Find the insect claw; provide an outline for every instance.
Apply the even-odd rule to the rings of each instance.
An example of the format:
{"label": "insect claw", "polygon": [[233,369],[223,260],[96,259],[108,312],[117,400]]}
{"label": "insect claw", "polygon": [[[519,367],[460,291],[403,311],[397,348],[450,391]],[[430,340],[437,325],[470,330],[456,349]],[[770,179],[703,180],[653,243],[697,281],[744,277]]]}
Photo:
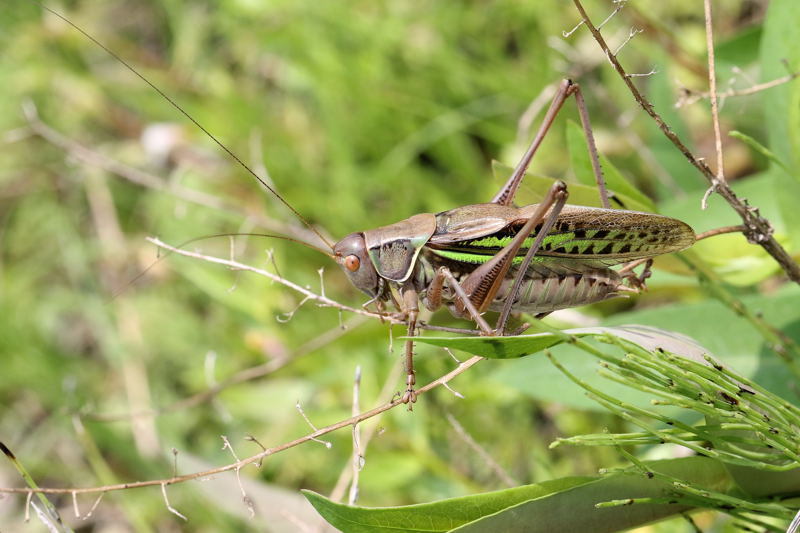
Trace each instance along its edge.
{"label": "insect claw", "polygon": [[407,387],[402,397],[402,402],[407,404],[409,411],[413,410],[413,403],[415,403],[417,399],[417,394],[413,387],[416,381],[415,374],[409,373],[407,376]]}
{"label": "insect claw", "polygon": [[389,316],[394,320],[398,322],[406,322],[408,318],[408,313],[403,311],[399,311],[401,312],[394,312],[388,315]]}
{"label": "insect claw", "polygon": [[628,281],[630,287],[621,284],[619,289],[631,292],[641,292],[647,290],[646,284],[646,280],[651,277],[652,273],[651,269],[653,262],[652,258],[645,260],[644,263],[644,268],[639,276],[632,270],[642,262],[636,262],[629,264],[629,268],[623,268],[620,272],[622,275],[623,279]]}
{"label": "insect claw", "polygon": [[516,336],[520,335],[525,332],[525,331],[531,327],[531,323],[525,322],[520,326],[510,333],[510,336]]}
{"label": "insect claw", "polygon": [[408,388],[405,392],[402,397],[402,402],[406,404],[408,411],[413,411],[413,405],[417,400],[417,392],[412,388]]}

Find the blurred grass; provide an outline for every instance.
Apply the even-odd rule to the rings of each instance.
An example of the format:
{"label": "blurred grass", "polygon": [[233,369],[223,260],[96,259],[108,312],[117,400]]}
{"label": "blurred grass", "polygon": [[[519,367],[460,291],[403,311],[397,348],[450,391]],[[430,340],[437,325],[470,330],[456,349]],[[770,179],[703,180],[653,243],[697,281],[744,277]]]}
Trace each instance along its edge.
{"label": "blurred grass", "polygon": [[[258,450],[241,439],[251,433],[267,446],[279,444],[309,430],[293,406],[298,399],[317,427],[348,416],[354,367],[362,366],[362,407],[372,406],[398,358],[388,354],[386,326],[364,323],[264,379],[229,388],[214,401],[158,416],[110,423],[91,420],[91,415],[130,413],[171,404],[245,368],[283,357],[340,324],[337,312],[306,305],[286,325],[274,319],[299,303],[297,296],[257,278],[178,257],[160,263],[138,282],[127,284],[157,256],[143,238],[152,234],[172,243],[212,233],[259,230],[258,216],[297,227],[297,221],[148,87],[79,33],[32,3],[16,0],[5,5],[0,23],[0,131],[6,132],[0,158],[0,210],[2,250],[0,273],[1,435],[42,485],[96,486],[100,474],[87,464],[86,438],[94,442],[118,482],[171,475],[171,447],[215,465],[230,461],[218,435],[227,434],[242,456]],[[718,198],[708,213],[698,211],[704,182],[641,114],[585,31],[561,38],[577,21],[569,2],[270,2],[232,0],[209,3],[163,2],[59,2],[47,3],[130,62],[251,165],[266,167],[277,188],[303,215],[336,238],[422,213],[488,200],[495,191],[490,160],[513,166],[529,139],[517,137],[517,120],[546,85],[573,76],[584,88],[600,150],[668,215],[682,216],[699,230],[737,222]],[[590,473],[620,460],[612,449],[546,449],[556,437],[625,427],[611,415],[545,403],[485,375],[504,365],[494,361],[454,382],[464,401],[443,390],[424,397],[412,415],[397,409],[380,419],[384,431],[369,445],[359,499],[365,505],[412,503],[503,486],[444,420],[448,412],[520,483]],[[712,161],[713,140],[706,103],[674,109],[681,85],[703,91],[705,56],[701,9],[687,1],[634,3],[603,29],[611,42],[623,42],[631,25],[650,27],[626,46],[620,56],[631,72],[659,71],[655,76],[637,79],[674,129]],[[729,2],[716,15],[720,86],[747,87],[775,56],[757,56],[766,1]],[[75,159],[39,137],[27,135],[21,108],[34,103],[43,122],[82,146],[156,175],[169,184],[200,190],[237,208],[231,214],[127,182]],[[255,476],[267,485],[329,493],[341,471],[349,468],[350,434],[332,435],[333,449],[308,445],[271,458]],[[356,306],[363,300],[324,256],[284,242],[248,239],[236,257],[269,268],[264,250],[273,248],[278,271],[298,283],[319,287],[318,269],[324,265],[327,294]],[[774,263],[738,236],[701,244],[697,254],[714,260],[725,250],[737,253],[715,267],[734,271],[740,295],[768,294],[779,284]],[[739,179],[783,237],[799,230],[783,223],[767,161],[740,142],[726,139],[727,175]],[[588,312],[600,317],[705,298],[694,279],[656,271],[651,292],[633,301],[608,302]],[[108,497],[96,512],[99,520],[146,524],[167,530],[172,519],[155,490]],[[177,487],[170,490],[172,505],[190,516],[194,529],[218,530],[244,528],[245,506],[215,512],[213,494],[198,507],[195,487]],[[722,127],[741,130],[764,143],[772,137],[761,110],[770,92],[725,102]],[[574,106],[568,104],[534,164],[536,174],[572,178],[565,136],[567,119],[578,120]],[[420,346],[419,383],[452,369],[452,360],[443,352]],[[142,132],[162,122],[177,126],[166,133],[174,148],[165,161],[139,141]],[[226,238],[194,245],[209,253],[229,254]],[[70,417],[83,415],[87,436],[76,435]],[[5,512],[9,520],[21,520],[21,499]],[[588,3],[601,21],[609,5]],[[2,473],[0,486],[16,485],[13,473]],[[719,332],[712,318],[708,335]]]}

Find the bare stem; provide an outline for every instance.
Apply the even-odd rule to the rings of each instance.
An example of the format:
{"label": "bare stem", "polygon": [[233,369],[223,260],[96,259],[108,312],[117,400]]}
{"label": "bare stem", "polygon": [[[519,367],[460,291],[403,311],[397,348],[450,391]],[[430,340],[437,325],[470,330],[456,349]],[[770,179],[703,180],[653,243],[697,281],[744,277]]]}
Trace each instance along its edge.
{"label": "bare stem", "polygon": [[[749,206],[745,200],[739,199],[726,183],[718,183],[717,191],[742,219],[747,230],[745,234],[749,242],[762,246],[776,261],[792,281],[800,284],[800,267],[777,241],[772,237],[773,229],[768,220],[761,216],[757,208]],[[587,27],[639,105],[656,123],[662,132],[680,151],[686,158],[706,179],[711,186],[716,183],[716,176],[704,161],[698,159],[655,111],[652,104],[645,99],[633,83],[631,78],[609,48],[601,33],[591,21],[580,0],[572,0]]]}
{"label": "bare stem", "polygon": [[[790,82],[800,77],[800,70],[767,82],[760,83],[743,89],[738,89],[730,88],[717,93],[717,97],[721,100],[731,97],[749,96]],[[685,89],[686,93],[676,104],[677,108],[692,104],[703,99],[710,98],[711,94],[709,91],[703,92],[695,92]]]}
{"label": "bare stem", "polygon": [[719,120],[716,79],[715,62],[713,39],[713,30],[711,4],[711,0],[704,0],[704,8],[707,52],[708,58],[708,73],[712,118],[715,137],[715,147],[717,159],[716,174],[717,180],[724,181],[723,155],[722,150],[721,132]]}
{"label": "bare stem", "polygon": [[[32,494],[37,493],[64,494],[73,494],[100,493],[144,487],[161,486],[163,491],[166,486],[204,478],[226,472],[239,470],[250,464],[259,464],[264,458],[313,440],[332,432],[349,426],[353,426],[400,405],[404,405],[401,397],[370,410],[321,428],[296,439],[271,448],[267,448],[256,454],[229,464],[211,469],[163,479],[157,479],[84,488],[56,488],[52,487],[20,488],[0,487],[0,493]],[[437,387],[445,384],[485,358],[478,356],[474,356],[461,363],[453,370],[435,380],[416,390],[417,395],[421,395]]]}
{"label": "bare stem", "polygon": [[[345,305],[323,295],[312,291],[271,272],[230,259],[224,259],[178,248],[165,243],[158,238],[148,237],[147,240],[157,246],[173,253],[227,266],[232,269],[252,272],[268,278],[289,288],[305,296],[308,300],[317,302],[318,306],[331,307],[352,313],[385,320],[388,317],[360,308],[356,308]],[[387,319],[394,323],[403,324],[403,321],[390,318]]]}

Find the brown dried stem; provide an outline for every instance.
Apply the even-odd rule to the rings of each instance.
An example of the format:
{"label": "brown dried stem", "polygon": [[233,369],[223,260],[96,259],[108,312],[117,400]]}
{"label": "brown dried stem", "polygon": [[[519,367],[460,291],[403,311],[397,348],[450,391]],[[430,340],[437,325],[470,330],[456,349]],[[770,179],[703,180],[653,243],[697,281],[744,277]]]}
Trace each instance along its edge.
{"label": "brown dried stem", "polygon": [[[716,190],[741,218],[746,228],[745,235],[749,242],[762,246],[776,261],[792,281],[800,284],[800,267],[772,235],[773,229],[768,220],[761,216],[757,208],[748,205],[746,201],[739,198],[725,182],[717,183]],[[664,135],[675,145],[691,164],[703,175],[712,187],[717,181],[716,176],[702,159],[697,158],[671,129],[654,109],[652,104],[642,95],[633,83],[631,77],[622,66],[610,49],[602,35],[589,17],[580,0],[572,0],[585,24],[639,105],[655,122]]]}
{"label": "brown dried stem", "polygon": [[[72,494],[100,493],[144,487],[161,486],[163,491],[166,486],[204,478],[226,472],[239,470],[250,464],[258,465],[264,458],[316,439],[339,429],[358,424],[404,403],[398,398],[370,410],[321,428],[296,439],[271,448],[267,448],[256,454],[226,465],[203,471],[167,478],[116,484],[84,488],[59,488],[49,487],[27,488],[16,488],[0,487],[0,493],[33,494],[33,493]],[[445,384],[482,360],[481,356],[474,356],[461,363],[454,369],[443,376],[427,384],[415,391],[420,395]]]}
{"label": "brown dried stem", "polygon": [[148,241],[172,253],[203,260],[213,263],[224,265],[234,270],[252,272],[268,278],[289,288],[301,294],[309,301],[315,301],[320,307],[332,307],[343,311],[389,321],[393,323],[404,324],[404,321],[359,308],[354,308],[340,303],[322,294],[316,293],[269,271],[245,264],[232,259],[226,259],[181,249],[165,243],[158,238],[148,237]]}
{"label": "brown dried stem", "polygon": [[[724,100],[730,97],[735,97],[748,96],[791,82],[800,76],[800,70],[767,82],[759,83],[743,89],[738,89],[730,88],[717,93],[718,100]],[[683,89],[685,92],[676,104],[677,108],[693,104],[700,100],[710,98],[711,94],[710,91],[698,92],[694,92],[688,89]]]}

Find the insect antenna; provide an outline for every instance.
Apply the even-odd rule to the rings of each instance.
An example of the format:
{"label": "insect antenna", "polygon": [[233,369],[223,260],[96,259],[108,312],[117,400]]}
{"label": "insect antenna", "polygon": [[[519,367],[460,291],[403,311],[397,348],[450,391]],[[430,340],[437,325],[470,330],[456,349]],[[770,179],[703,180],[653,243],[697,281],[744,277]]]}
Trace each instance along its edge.
{"label": "insect antenna", "polygon": [[[243,168],[251,175],[266,189],[271,193],[283,204],[307,227],[315,234],[333,251],[333,244],[304,217],[280,194],[253,170],[238,156],[187,112],[173,99],[121,57],[90,34],[56,11],[37,1],[33,1],[43,9],[60,19],[79,32],[107,53],[154,90],[172,106],[189,120],[200,130],[222,149],[226,154]],[[287,237],[279,237],[293,240]],[[330,255],[327,251],[325,255]]]}

